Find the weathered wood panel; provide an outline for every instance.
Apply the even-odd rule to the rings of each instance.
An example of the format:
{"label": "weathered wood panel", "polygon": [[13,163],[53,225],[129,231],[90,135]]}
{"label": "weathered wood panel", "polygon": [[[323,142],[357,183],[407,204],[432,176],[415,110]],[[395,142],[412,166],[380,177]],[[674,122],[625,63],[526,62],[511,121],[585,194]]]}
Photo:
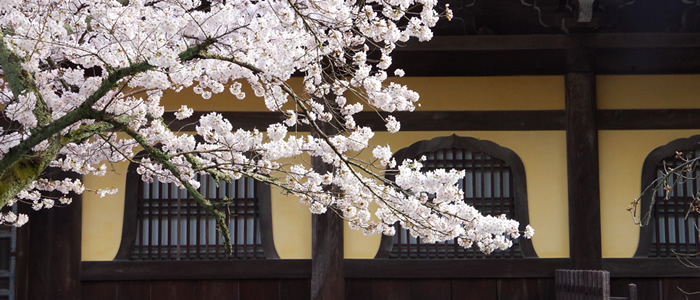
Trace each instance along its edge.
{"label": "weathered wood panel", "polygon": [[192,281],[155,281],[151,283],[150,292],[152,300],[156,300],[187,299],[197,299],[196,294],[196,282]]}
{"label": "weathered wood panel", "polygon": [[452,282],[452,295],[453,299],[477,300],[499,300],[498,284],[498,280],[490,279],[454,279]]}
{"label": "weathered wood panel", "polygon": [[240,283],[239,295],[239,299],[243,300],[264,299],[281,299],[279,281],[263,280],[241,280]]}
{"label": "weathered wood panel", "polygon": [[345,299],[350,300],[355,299],[368,300],[372,299],[372,293],[373,279],[346,279],[345,287]]}
{"label": "weathered wood panel", "polygon": [[488,279],[455,279],[451,280],[429,279],[348,279],[346,283],[346,300],[375,300],[396,299],[425,300],[443,299],[466,300],[499,300],[524,299],[541,300],[554,299],[554,287],[553,278],[509,278],[503,279],[492,278]]}
{"label": "weathered wood panel", "polygon": [[[124,281],[117,283],[117,289],[116,298],[117,300],[138,299],[151,300],[151,286],[152,282],[142,281]],[[89,298],[91,298],[91,295],[85,295]],[[92,298],[95,300],[100,300],[97,298]]]}
{"label": "weathered wood panel", "polygon": [[[29,239],[26,243],[29,248],[26,258],[27,262],[26,278],[28,286],[27,291],[27,299],[34,300],[76,300],[81,299],[80,292],[80,276],[82,209],[81,196],[74,196],[72,205],[64,207],[30,212],[32,223],[29,229]],[[79,178],[78,175],[59,172],[45,171],[45,177],[54,179],[73,178]],[[60,194],[54,194],[51,196],[60,196]]]}
{"label": "weathered wood panel", "polygon": [[[534,278],[524,278],[520,279],[499,279],[498,291],[499,299],[526,300],[541,300],[554,299],[552,291],[546,290],[541,290],[540,279]],[[545,285],[545,287],[549,287],[549,285]]]}
{"label": "weathered wood panel", "polygon": [[298,279],[294,280],[281,280],[279,284],[280,286],[280,299],[289,300],[307,300],[311,298],[311,283],[310,279]]}
{"label": "weathered wood panel", "polygon": [[700,279],[696,278],[667,278],[662,280],[661,281],[661,291],[660,299],[700,299]]}
{"label": "weathered wood panel", "polygon": [[171,280],[214,279],[279,279],[310,278],[311,270],[311,262],[307,260],[276,260],[240,260],[218,261],[123,261],[81,262],[81,280],[86,281],[108,281],[131,280]]}
{"label": "weathered wood panel", "polygon": [[633,283],[637,285],[638,296],[638,300],[656,300],[660,299],[660,280],[653,278],[612,278],[610,282],[611,296],[618,297],[626,297],[630,294],[628,284]]}
{"label": "weathered wood panel", "polygon": [[415,300],[448,300],[453,299],[452,294],[452,287],[451,289],[452,281],[448,280],[426,279],[428,280],[413,280],[410,285],[410,291],[411,295],[410,299]]}
{"label": "weathered wood panel", "polygon": [[261,280],[206,280],[190,281],[186,280],[140,281],[84,281],[82,284],[83,300],[193,300],[197,299],[218,300],[256,300],[260,299],[281,300],[310,299],[310,279],[276,280],[259,279]]}
{"label": "weathered wood panel", "polygon": [[411,280],[390,279],[385,280],[374,280],[372,283],[372,294],[370,299],[401,300],[410,299],[411,292],[410,289]]}
{"label": "weathered wood panel", "polygon": [[116,300],[118,295],[117,290],[118,285],[114,282],[82,282],[81,288],[82,290],[83,299],[88,300],[92,299],[109,300]]}
{"label": "weathered wood panel", "polygon": [[239,300],[239,281],[223,280],[205,280],[203,281],[198,281],[196,287],[196,299],[219,300]]}
{"label": "weathered wood panel", "polygon": [[469,260],[465,259],[457,260],[412,260],[390,259],[351,259],[345,260],[345,277],[361,279],[389,278],[404,279],[464,279],[469,278],[473,279],[494,278],[554,278],[554,269],[571,268],[571,260],[567,258],[525,258],[523,259],[479,259]]}
{"label": "weathered wood panel", "polygon": [[[82,300],[193,300],[197,299],[218,300],[244,300],[248,299],[295,300],[309,299],[311,295],[310,279],[259,279],[255,280],[219,280],[133,281],[82,281]],[[518,299],[546,300],[555,299],[554,277],[541,278],[493,278],[443,279],[346,279],[344,296],[349,300],[497,300],[509,300]],[[638,299],[643,300],[672,299],[686,299],[680,288],[690,293],[700,291],[700,277],[692,278],[612,278],[610,284],[611,296],[620,297],[629,296],[628,283],[635,283],[638,288]],[[689,295],[689,299],[700,299],[700,295]]]}
{"label": "weathered wood panel", "polygon": [[584,50],[570,52],[568,65],[570,72],[565,75],[565,86],[567,125],[566,133],[569,207],[569,237],[576,237],[570,239],[570,254],[575,269],[586,269],[597,270],[601,268],[602,260],[600,213],[599,173],[598,156],[598,142],[597,129],[595,121],[596,101],[595,75],[590,70],[590,59]]}

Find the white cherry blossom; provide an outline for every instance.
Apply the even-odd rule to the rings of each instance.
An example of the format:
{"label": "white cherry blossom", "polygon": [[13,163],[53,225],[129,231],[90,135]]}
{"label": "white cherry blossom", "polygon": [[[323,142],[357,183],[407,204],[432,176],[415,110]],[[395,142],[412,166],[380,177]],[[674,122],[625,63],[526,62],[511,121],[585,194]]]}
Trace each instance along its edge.
{"label": "white cherry blossom", "polygon": [[[197,174],[207,173],[222,181],[246,176],[276,186],[300,199],[314,214],[333,210],[348,221],[351,228],[370,234],[394,234],[396,222],[427,243],[455,239],[465,248],[475,244],[486,253],[512,246],[512,240],[520,236],[519,223],[501,216],[484,216],[463,201],[463,194],[455,184],[465,173],[452,170],[421,171],[421,160],[404,161],[392,174],[396,180],[387,181],[383,169],[396,167],[389,145],[375,145],[373,132],[368,126],[356,123],[354,115],[366,109],[381,112],[414,111],[420,95],[403,85],[387,81],[394,49],[412,38],[427,42],[432,36],[431,28],[440,19],[435,0],[347,1],[340,0],[256,1],[29,0],[25,1],[5,0],[0,8],[0,58],[4,78],[0,82],[0,103],[12,125],[0,129],[0,179],[13,179],[13,171],[30,158],[39,160],[35,174],[15,186],[0,189],[0,204],[26,203],[38,210],[71,203],[71,196],[89,190],[101,196],[117,192],[113,189],[92,190],[77,179],[49,180],[38,177],[46,166],[81,175],[104,176],[110,163],[136,161],[142,181],[172,183],[188,191],[203,207],[221,221],[225,216],[198,193]],[[281,113],[282,117],[259,129],[245,130],[216,111],[205,114],[196,123],[195,133],[175,132],[164,122],[165,108],[160,100],[188,88],[201,97],[179,108],[174,114],[179,121],[193,116],[197,103],[229,90],[231,101],[254,101],[254,94],[268,110]],[[285,161],[304,155],[318,158],[332,170],[320,174],[307,162],[290,165]],[[0,217],[2,223],[18,226],[26,222],[26,216],[8,212]],[[396,133],[401,125],[391,114],[384,119],[388,132]],[[376,163],[358,160],[356,154],[370,149]],[[304,87],[295,90],[288,84],[294,75],[300,75]],[[145,149],[147,156],[135,157],[134,148]],[[57,198],[46,197],[52,190],[63,195]],[[530,238],[534,231],[528,226],[523,235]],[[305,126],[312,134],[299,133],[299,126]],[[394,76],[405,76],[403,69],[395,69]],[[451,16],[450,9],[440,8],[444,16]],[[253,94],[242,92],[247,86]]]}

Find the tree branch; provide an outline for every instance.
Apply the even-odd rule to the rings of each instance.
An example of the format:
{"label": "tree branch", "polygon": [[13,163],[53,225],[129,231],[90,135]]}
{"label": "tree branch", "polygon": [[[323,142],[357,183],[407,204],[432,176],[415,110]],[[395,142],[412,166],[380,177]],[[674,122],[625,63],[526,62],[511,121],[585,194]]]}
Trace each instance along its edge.
{"label": "tree branch", "polygon": [[[112,71],[102,82],[98,89],[88,97],[76,108],[58,119],[51,121],[51,114],[36,88],[33,77],[22,65],[22,59],[10,50],[4,42],[4,33],[0,30],[0,64],[16,100],[21,93],[32,92],[37,96],[37,104],[34,113],[37,118],[39,126],[32,131],[30,136],[5,154],[0,161],[0,208],[4,205],[20,191],[40,175],[53,159],[55,159],[64,143],[59,134],[64,129],[81,120],[90,119],[94,112],[92,106],[96,103],[118,84],[121,79],[156,68],[146,62],[135,63],[129,66]],[[196,45],[188,48],[179,54],[181,61],[189,61],[200,57],[207,47],[214,43],[215,39],[207,39]],[[44,141],[48,141],[47,150],[33,153],[32,149]],[[78,139],[85,139],[87,133],[98,128],[94,128],[80,133]]]}
{"label": "tree branch", "polygon": [[125,133],[133,138],[146,152],[166,169],[172,173],[175,178],[185,187],[188,192],[205,211],[213,216],[217,225],[217,230],[224,239],[224,244],[226,253],[232,253],[232,248],[229,229],[226,223],[226,215],[217,209],[215,205],[209,200],[204,198],[202,194],[187,181],[183,179],[182,175],[176,165],[171,162],[172,157],[168,154],[150,145],[143,136],[130,128],[125,124],[114,118],[109,118],[97,111],[93,110],[93,117],[97,120],[112,124],[114,128]]}

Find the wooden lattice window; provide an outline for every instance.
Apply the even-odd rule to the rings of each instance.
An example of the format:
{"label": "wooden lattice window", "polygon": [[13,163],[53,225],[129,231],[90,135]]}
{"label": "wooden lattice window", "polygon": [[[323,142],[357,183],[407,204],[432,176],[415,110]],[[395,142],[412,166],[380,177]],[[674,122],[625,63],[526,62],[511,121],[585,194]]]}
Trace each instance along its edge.
{"label": "wooden lattice window", "polygon": [[206,198],[216,203],[222,203],[219,209],[227,215],[227,220],[233,251],[229,256],[225,250],[223,238],[217,230],[213,216],[205,212],[188,194],[186,190],[177,188],[174,184],[162,183],[156,179],[151,183],[142,182],[135,172],[136,165],[133,164],[127,180],[127,196],[124,228],[121,246],[116,259],[141,260],[204,260],[277,258],[277,254],[272,244],[269,187],[250,178],[241,178],[230,183],[214,181],[210,175],[197,175],[200,182],[199,192]]}
{"label": "wooden lattice window", "polygon": [[[666,183],[671,187],[668,191],[661,189],[647,192],[642,199],[642,216],[646,215],[651,207],[651,216],[647,225],[642,227],[639,246],[635,256],[648,257],[674,257],[678,254],[695,254],[700,252],[700,221],[697,213],[688,213],[689,207],[699,190],[700,184],[700,169],[683,171],[680,175],[671,174]],[[673,168],[683,163],[681,158],[676,157],[676,151],[682,151],[684,159],[691,159],[700,155],[700,135],[686,139],[676,140],[651,152],[644,163],[642,177],[642,188],[647,187],[657,178],[662,177],[668,168]]]}
{"label": "wooden lattice window", "polygon": [[[514,218],[520,221],[523,227],[528,224],[526,190],[523,164],[515,153],[492,142],[454,135],[447,137],[441,137],[426,141],[421,141],[397,152],[394,156],[398,161],[409,158],[419,158],[425,155],[424,171],[441,168],[464,170],[466,174],[459,184],[464,192],[465,202],[472,205],[484,214],[497,215],[505,214],[508,218]],[[399,226],[394,237],[383,237],[380,249],[376,257],[381,258],[414,259],[456,259],[537,257],[530,240],[516,240],[513,247],[505,251],[496,251],[488,256],[473,248],[465,249],[458,245],[454,240],[441,243],[428,244],[413,236]]]}

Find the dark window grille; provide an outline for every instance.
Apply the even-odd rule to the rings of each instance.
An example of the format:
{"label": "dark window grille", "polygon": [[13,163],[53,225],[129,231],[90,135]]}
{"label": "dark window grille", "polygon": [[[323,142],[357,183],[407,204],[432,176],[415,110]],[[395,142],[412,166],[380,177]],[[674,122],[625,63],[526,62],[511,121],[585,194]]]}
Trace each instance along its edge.
{"label": "dark window grille", "polygon": [[207,175],[198,175],[197,179],[202,183],[198,191],[206,198],[216,203],[226,202],[219,209],[228,215],[228,223],[233,251],[231,255],[226,255],[223,239],[217,230],[214,218],[203,210],[184,190],[177,188],[174,184],[162,183],[156,179],[153,183],[139,182],[136,238],[129,258],[133,260],[203,260],[226,259],[264,259],[265,256],[261,239],[258,201],[255,181],[250,178],[242,178],[231,183],[217,182]]}
{"label": "dark window grille", "polygon": [[[510,166],[504,161],[493,157],[483,152],[473,152],[462,149],[443,149],[423,154],[427,159],[423,162],[425,171],[442,168],[464,170],[466,175],[459,183],[460,188],[464,191],[464,201],[476,208],[483,214],[498,215],[504,214],[509,218],[515,218],[515,203],[512,174]],[[418,238],[412,237],[406,229],[399,228],[393,239],[393,245],[388,258],[418,259],[489,258],[523,258],[523,253],[517,239],[512,247],[504,251],[495,251],[489,255],[484,254],[474,247],[466,249],[458,245],[455,240],[432,244],[424,243]]]}
{"label": "dark window grille", "polygon": [[[697,214],[692,212],[688,214],[689,205],[693,200],[700,186],[699,169],[684,171],[679,174],[671,174],[666,182],[673,187],[668,193],[668,197],[663,189],[657,190],[654,195],[654,205],[653,214],[655,219],[649,252],[649,257],[676,257],[675,253],[684,254],[695,254],[700,252],[700,240],[699,235],[700,221]],[[666,159],[657,165],[656,170],[657,178],[663,176],[665,172],[664,168],[675,168],[684,162],[674,156]],[[688,160],[700,156],[700,151],[684,151],[684,155]]]}

